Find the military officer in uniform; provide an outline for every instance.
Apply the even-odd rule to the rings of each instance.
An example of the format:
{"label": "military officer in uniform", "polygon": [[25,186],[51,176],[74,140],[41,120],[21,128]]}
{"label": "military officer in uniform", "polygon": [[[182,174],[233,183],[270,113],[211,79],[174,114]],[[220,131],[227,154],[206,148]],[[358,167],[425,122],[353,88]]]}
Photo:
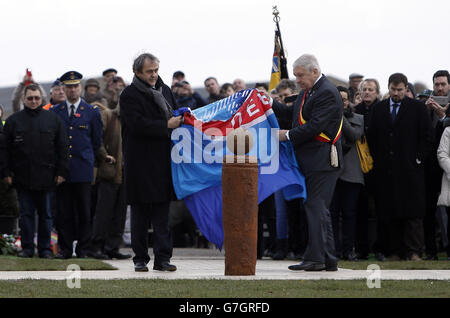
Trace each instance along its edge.
{"label": "military officer in uniform", "polygon": [[66,259],[72,257],[73,241],[78,241],[75,251],[78,258],[88,258],[90,240],[92,229],[90,210],[91,206],[91,186],[94,176],[94,162],[95,154],[102,143],[102,121],[98,107],[93,107],[81,99],[81,84],[82,74],[70,70],[59,78],[63,83],[67,100],[52,107],[51,110],[60,116],[64,123],[68,135],[70,171],[67,180],[57,190],[57,208],[56,227],[58,234],[58,241],[59,251],[57,258]]}

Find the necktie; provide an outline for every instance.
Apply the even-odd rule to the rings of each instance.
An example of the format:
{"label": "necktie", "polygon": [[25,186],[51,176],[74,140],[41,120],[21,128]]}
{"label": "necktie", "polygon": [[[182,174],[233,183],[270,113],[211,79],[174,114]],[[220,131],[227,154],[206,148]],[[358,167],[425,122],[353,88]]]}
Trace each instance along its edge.
{"label": "necktie", "polygon": [[70,115],[70,119],[73,119],[75,112],[75,107],[76,106],[72,105],[70,107],[71,110]]}
{"label": "necktie", "polygon": [[391,115],[392,117],[392,121],[396,121],[395,120],[397,113],[397,109],[399,106],[399,104],[395,103],[392,106],[392,111]]}

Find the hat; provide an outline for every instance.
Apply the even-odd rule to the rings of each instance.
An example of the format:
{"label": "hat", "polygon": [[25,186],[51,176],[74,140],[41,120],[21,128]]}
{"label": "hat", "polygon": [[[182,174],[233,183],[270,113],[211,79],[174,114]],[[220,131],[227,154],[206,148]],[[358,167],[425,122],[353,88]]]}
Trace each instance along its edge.
{"label": "hat", "polygon": [[97,80],[93,78],[92,79],[88,79],[85,83],[85,88],[89,87],[90,86],[94,86],[98,88],[99,89],[100,89],[100,85],[98,81],[99,80]]}
{"label": "hat", "polygon": [[424,90],[418,94],[417,93],[417,97],[427,97],[431,96],[431,95],[433,91],[428,89],[426,89]]}
{"label": "hat", "polygon": [[65,86],[66,85],[73,85],[78,84],[81,82],[82,76],[83,75],[78,72],[74,71],[69,71],[62,75],[59,80],[63,82]]}
{"label": "hat", "polygon": [[111,72],[115,72],[117,75],[118,71],[116,69],[112,68],[107,68],[109,69],[104,70],[102,74],[102,76],[104,76],[108,73]]}
{"label": "hat", "polygon": [[185,74],[181,71],[177,71],[173,73],[173,78],[179,77],[182,76],[180,77],[185,77]]}
{"label": "hat", "polygon": [[62,86],[64,84],[58,79],[57,79],[52,83],[51,88],[58,86]]}
{"label": "hat", "polygon": [[349,75],[349,78],[350,80],[354,78],[363,78],[364,76],[360,74],[356,73],[353,73]]}

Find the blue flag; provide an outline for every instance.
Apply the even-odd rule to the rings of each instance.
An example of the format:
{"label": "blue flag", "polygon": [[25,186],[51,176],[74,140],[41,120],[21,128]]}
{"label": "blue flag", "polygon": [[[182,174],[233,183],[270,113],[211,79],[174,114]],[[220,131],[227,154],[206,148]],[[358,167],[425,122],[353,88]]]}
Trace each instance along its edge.
{"label": "blue flag", "polygon": [[289,141],[279,143],[277,136],[279,126],[270,104],[265,95],[254,89],[247,89],[239,92],[229,97],[190,112],[184,112],[184,124],[172,132],[173,147],[171,152],[172,164],[172,175],[175,192],[178,199],[183,199],[194,219],[199,229],[207,239],[221,249],[223,245],[222,202],[222,189],[221,182],[223,156],[232,154],[226,146],[226,136],[234,129],[241,127],[250,132],[253,138],[254,144],[248,155],[256,157],[259,169],[258,184],[258,204],[275,192],[282,189],[285,199],[306,198],[305,180],[298,168],[292,145]]}

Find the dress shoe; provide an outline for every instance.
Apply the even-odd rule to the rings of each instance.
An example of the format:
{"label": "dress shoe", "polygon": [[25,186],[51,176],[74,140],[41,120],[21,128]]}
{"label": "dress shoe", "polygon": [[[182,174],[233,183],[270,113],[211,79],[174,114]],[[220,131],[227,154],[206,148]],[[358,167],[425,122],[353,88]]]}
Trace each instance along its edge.
{"label": "dress shoe", "polygon": [[137,262],[135,265],[135,272],[149,272],[148,267],[147,267],[145,262]]}
{"label": "dress shoe", "polygon": [[168,271],[172,272],[177,270],[177,268],[176,266],[171,264],[168,262],[164,262],[162,263],[154,263],[153,270],[164,271]]}
{"label": "dress shoe", "polygon": [[291,270],[300,271],[298,270],[311,271],[321,271],[326,269],[326,265],[324,263],[320,263],[304,261],[298,264],[289,266],[288,268]]}
{"label": "dress shoe", "polygon": [[120,260],[128,259],[132,257],[132,255],[128,254],[123,254],[119,252],[109,252],[105,254],[108,256],[112,259],[114,258]]}
{"label": "dress shoe", "polygon": [[338,271],[338,268],[337,263],[333,263],[335,264],[326,264],[326,266],[325,270],[328,271]]}
{"label": "dress shoe", "polygon": [[380,261],[382,262],[386,260],[386,257],[381,253],[376,253],[375,256],[376,260]]}
{"label": "dress shoe", "polygon": [[50,253],[44,253],[40,255],[39,254],[39,258],[48,259],[53,259],[53,254],[49,252]]}
{"label": "dress shoe", "polygon": [[78,254],[76,254],[77,256],[77,258],[84,259],[88,258],[90,257],[86,254],[82,253]]}
{"label": "dress shoe", "polygon": [[101,260],[107,260],[111,258],[107,255],[99,251],[95,251],[97,252],[91,252],[87,253],[87,256],[93,258]]}
{"label": "dress shoe", "polygon": [[347,254],[346,254],[343,256],[343,260],[352,261],[357,262],[355,261],[359,261],[358,257],[352,252]]}
{"label": "dress shoe", "polygon": [[435,261],[439,260],[438,256],[435,254],[427,254],[425,258],[423,259],[426,260],[431,261]]}
{"label": "dress shoe", "polygon": [[22,252],[19,252],[17,256],[23,258],[32,258],[33,256],[33,254],[30,254],[24,251],[20,251]]}
{"label": "dress shoe", "polygon": [[54,257],[57,259],[69,259],[73,256],[68,254],[62,253],[61,252],[59,253]]}
{"label": "dress shoe", "polygon": [[303,257],[303,255],[299,253],[295,253],[291,251],[292,252],[290,252],[286,255],[286,259],[291,260],[301,260]]}

